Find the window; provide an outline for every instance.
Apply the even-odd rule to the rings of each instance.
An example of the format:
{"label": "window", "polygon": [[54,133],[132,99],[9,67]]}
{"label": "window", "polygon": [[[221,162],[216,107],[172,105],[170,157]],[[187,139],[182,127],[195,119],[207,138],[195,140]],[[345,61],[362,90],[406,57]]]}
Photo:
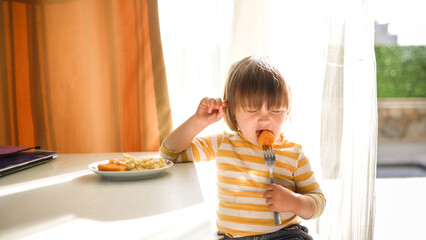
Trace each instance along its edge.
{"label": "window", "polygon": [[375,48],[377,67],[377,86],[379,121],[378,166],[377,177],[409,177],[426,176],[426,119],[426,32],[422,30],[426,28],[426,17],[423,13],[426,8],[426,3],[414,0],[402,1],[394,1],[374,0],[372,9],[375,22]]}

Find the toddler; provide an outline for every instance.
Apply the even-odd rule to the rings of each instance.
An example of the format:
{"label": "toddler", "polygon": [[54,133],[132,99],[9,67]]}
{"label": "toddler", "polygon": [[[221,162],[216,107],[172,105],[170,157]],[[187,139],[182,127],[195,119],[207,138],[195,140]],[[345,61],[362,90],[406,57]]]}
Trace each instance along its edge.
{"label": "toddler", "polygon": [[[206,98],[202,99],[194,115],[172,132],[161,145],[160,154],[163,158],[176,162],[216,160],[218,196],[217,223],[219,239],[294,239],[312,239],[306,227],[300,225],[300,218],[311,219],[321,215],[327,202],[315,178],[309,161],[303,153],[300,145],[287,140],[281,132],[281,126],[289,116],[291,101],[288,85],[278,70],[267,57],[250,56],[234,64],[231,68],[225,87],[223,99]],[[277,137],[273,146],[276,158],[273,176],[276,184],[269,184],[269,171],[265,163],[262,149],[257,142],[257,137],[263,129],[270,131]],[[206,137],[196,137],[200,132],[209,125],[223,118],[233,132],[226,132]],[[282,222],[278,225],[274,224],[274,211],[279,212]]]}

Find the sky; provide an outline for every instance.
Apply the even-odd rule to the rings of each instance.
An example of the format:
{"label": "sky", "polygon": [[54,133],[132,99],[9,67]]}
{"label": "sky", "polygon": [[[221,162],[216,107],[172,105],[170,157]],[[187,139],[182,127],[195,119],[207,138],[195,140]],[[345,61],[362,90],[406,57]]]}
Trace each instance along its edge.
{"label": "sky", "polygon": [[389,23],[388,27],[389,33],[398,35],[398,45],[426,45],[426,0],[370,0],[369,3],[372,17],[380,24]]}

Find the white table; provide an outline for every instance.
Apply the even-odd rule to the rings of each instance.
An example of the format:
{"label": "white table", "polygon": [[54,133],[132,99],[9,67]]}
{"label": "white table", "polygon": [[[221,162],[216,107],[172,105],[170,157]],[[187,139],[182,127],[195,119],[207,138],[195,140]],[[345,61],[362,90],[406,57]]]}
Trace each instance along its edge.
{"label": "white table", "polygon": [[[100,154],[60,154],[58,158],[47,163],[0,178],[0,239],[214,239],[215,229],[210,208],[205,204],[195,168],[193,163],[176,164],[155,178],[130,181],[114,181],[106,180],[88,170],[87,165],[93,162],[113,158],[121,157],[122,153],[104,153]],[[137,157],[157,153],[130,153]]]}

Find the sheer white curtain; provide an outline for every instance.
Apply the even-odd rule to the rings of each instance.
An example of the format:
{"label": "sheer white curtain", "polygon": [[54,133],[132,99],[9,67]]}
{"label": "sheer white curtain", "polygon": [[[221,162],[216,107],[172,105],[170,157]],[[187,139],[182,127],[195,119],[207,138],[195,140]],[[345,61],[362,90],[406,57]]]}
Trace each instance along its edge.
{"label": "sheer white curtain", "polygon": [[[281,65],[284,75],[291,85],[293,98],[291,121],[285,124],[284,133],[290,140],[301,144],[313,167],[327,199],[327,206],[323,215],[317,220],[304,222],[315,236],[324,239],[372,239],[374,226],[374,195],[377,131],[376,83],[373,33],[373,20],[369,18],[367,2],[363,0],[290,1],[268,0],[214,0],[204,1],[174,0],[159,0],[160,22],[174,126],[176,127],[193,113],[201,98],[205,96],[221,97],[223,86],[230,64],[248,55],[256,54],[272,56]],[[214,132],[227,127],[222,121],[208,129],[205,133]],[[214,184],[210,184],[212,191],[206,197],[215,198]],[[214,174],[206,174],[210,177],[214,179]]]}
{"label": "sheer white curtain", "polygon": [[[232,1],[224,0],[159,0],[160,28],[164,52],[169,91],[169,96],[171,103],[173,127],[177,127],[195,112],[201,99],[205,97],[222,97],[228,68],[227,63],[227,54],[230,38],[233,6]],[[222,120],[220,123],[211,126],[201,133],[202,135],[213,133],[220,129],[227,128]]]}
{"label": "sheer white curtain", "polygon": [[326,239],[372,239],[374,231],[375,197],[375,189],[377,141],[377,108],[376,67],[374,51],[374,23],[370,16],[367,0],[350,0],[342,1],[330,0],[326,9],[327,40],[325,50],[326,66],[322,104],[321,131],[321,162],[327,195],[328,205],[323,218],[320,219],[320,233]]}

